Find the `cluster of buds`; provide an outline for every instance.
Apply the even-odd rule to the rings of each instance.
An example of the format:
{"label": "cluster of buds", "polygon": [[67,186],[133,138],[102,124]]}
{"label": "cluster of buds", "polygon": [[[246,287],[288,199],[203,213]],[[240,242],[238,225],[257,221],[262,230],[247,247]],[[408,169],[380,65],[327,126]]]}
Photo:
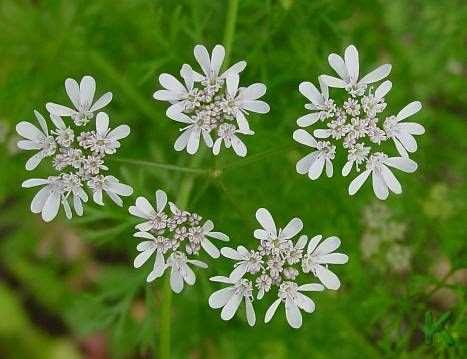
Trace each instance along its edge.
{"label": "cluster of buds", "polygon": [[[67,217],[71,219],[73,211],[80,217],[83,213],[83,202],[88,202],[88,196],[85,190],[86,186],[91,191],[94,202],[103,206],[103,192],[107,193],[111,200],[122,207],[121,196],[130,196],[133,191],[130,186],[120,183],[118,179],[113,176],[106,174],[109,169],[105,164],[106,157],[115,153],[120,146],[120,140],[128,136],[131,129],[126,125],[121,125],[111,130],[109,126],[109,116],[104,112],[97,112],[109,103],[113,97],[109,91],[93,103],[95,88],[95,80],[89,76],[84,76],[79,84],[73,79],[66,79],[65,84],[66,91],[75,109],[52,103],[46,105],[53,127],[50,132],[46,120],[38,111],[34,111],[39,127],[29,122],[23,121],[17,124],[16,129],[19,135],[23,137],[17,144],[20,149],[37,151],[26,163],[26,169],[30,171],[35,169],[43,160],[48,160],[56,174],[44,179],[30,179],[23,182],[23,187],[43,186],[34,198],[31,204],[32,213],[41,213],[44,221],[51,221],[57,216],[61,204]],[[94,119],[94,129],[87,131],[87,126]],[[68,124],[64,121],[63,116],[72,118],[72,123]]]}

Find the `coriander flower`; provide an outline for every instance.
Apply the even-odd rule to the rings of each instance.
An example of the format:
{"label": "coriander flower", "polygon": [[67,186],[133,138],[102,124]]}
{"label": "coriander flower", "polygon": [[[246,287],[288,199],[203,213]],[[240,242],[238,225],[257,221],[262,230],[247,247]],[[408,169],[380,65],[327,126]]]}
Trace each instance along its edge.
{"label": "coriander flower", "polygon": [[239,87],[239,73],[246,67],[246,62],[240,61],[221,74],[220,70],[225,54],[224,48],[220,45],[216,45],[210,57],[205,46],[197,45],[194,50],[194,54],[202,70],[203,74],[198,73],[185,63],[179,71],[184,83],[180,82],[177,78],[169,74],[161,74],[158,80],[164,89],[156,91],[153,96],[156,100],[166,101],[171,104],[166,113],[169,118],[185,125],[175,143],[173,148],[177,151],[185,150],[192,155],[198,151],[201,138],[206,146],[211,149],[215,155],[219,154],[223,142],[227,149],[232,147],[236,155],[243,156],[247,155],[247,148],[240,138],[240,135],[250,135],[254,134],[249,125],[247,118],[250,112],[267,113],[270,109],[268,104],[263,101],[259,100],[266,92],[266,86],[260,83],[256,83],[246,87]]}
{"label": "coriander flower", "polygon": [[408,157],[408,152],[412,153],[417,150],[417,143],[413,136],[414,135],[420,135],[424,134],[425,130],[423,126],[417,123],[411,122],[402,122],[402,121],[418,112],[422,106],[419,101],[414,101],[406,106],[395,116],[388,117],[384,122],[384,129],[387,136],[393,140],[396,147],[401,156]]}
{"label": "coriander flower", "polygon": [[340,240],[336,237],[330,237],[326,239],[318,245],[322,238],[321,234],[311,238],[308,244],[306,255],[302,258],[302,266],[304,273],[308,273],[312,272],[321,282],[326,288],[336,290],[340,287],[340,281],[334,273],[328,269],[328,264],[344,264],[348,262],[348,256],[341,253],[333,253],[340,245]]}
{"label": "coriander flower", "polygon": [[324,168],[327,176],[332,178],[333,172],[333,166],[332,161],[335,156],[335,146],[331,145],[331,143],[327,141],[316,141],[309,133],[302,129],[299,129],[294,132],[293,136],[294,140],[304,145],[314,148],[315,150],[298,161],[296,165],[296,169],[299,174],[308,174],[310,179],[315,180],[320,177]]}
{"label": "coriander flower", "polygon": [[345,51],[344,58],[334,53],[330,54],[328,58],[329,64],[339,76],[339,78],[327,75],[322,75],[322,81],[331,87],[344,88],[352,97],[362,95],[366,89],[367,85],[381,80],[388,76],[392,67],[390,64],[384,64],[369,73],[359,80],[359,55],[355,45],[349,45]]}
{"label": "coriander flower", "polygon": [[[254,237],[260,240],[259,245],[253,250],[240,245],[236,249],[227,247],[221,248],[221,254],[225,257],[235,261],[232,271],[228,277],[220,276],[211,277],[211,281],[224,283],[230,285],[215,292],[209,297],[209,304],[211,308],[216,309],[222,308],[221,315],[222,320],[230,320],[234,316],[243,300],[245,303],[247,320],[250,326],[255,325],[256,317],[252,301],[265,299],[268,293],[273,292],[276,299],[266,313],[265,322],[269,322],[281,302],[285,303],[287,322],[294,328],[300,328],[302,321],[300,309],[310,313],[314,311],[315,306],[313,301],[300,292],[313,291],[322,291],[326,287],[333,289],[338,289],[340,282],[335,282],[336,276],[327,269],[328,264],[347,263],[347,256],[339,253],[331,253],[339,246],[340,242],[336,237],[331,237],[324,241],[321,245],[317,246],[316,238],[321,239],[321,235],[313,238],[307,248],[308,239],[307,235],[301,235],[296,241],[292,238],[297,236],[304,226],[300,218],[294,218],[282,229],[278,227],[269,211],[261,207],[256,213],[256,217],[262,228],[254,231]],[[298,284],[302,277],[309,272],[322,281],[325,286],[315,283],[302,285]]]}
{"label": "coriander flower", "polygon": [[112,93],[108,92],[101,96],[98,100],[93,103],[96,87],[96,83],[94,78],[90,76],[84,76],[79,83],[75,80],[70,78],[66,79],[65,86],[66,91],[75,109],[49,102],[45,105],[50,114],[65,117],[71,117],[77,126],[81,126],[85,125],[94,117],[94,113],[103,108],[112,101]]}
{"label": "coriander flower", "polygon": [[[344,57],[332,53],[328,58],[330,66],[335,70],[339,78],[326,75],[319,76],[320,91],[310,82],[300,82],[299,90],[311,103],[306,103],[305,108],[312,111],[296,120],[299,127],[307,127],[322,122],[322,128],[315,128],[309,133],[302,129],[298,129],[293,134],[293,138],[298,142],[315,149],[296,163],[296,172],[303,175],[307,174],[310,179],[315,180],[320,177],[324,169],[329,178],[334,174],[333,161],[339,150],[344,150],[347,160],[341,170],[342,176],[348,176],[353,170],[361,174],[349,188],[349,193],[354,194],[361,186],[371,172],[373,174],[375,194],[380,199],[387,199],[389,189],[395,193],[401,193],[401,186],[387,166],[381,167],[378,163],[391,156],[380,151],[380,146],[391,139],[399,155],[406,158],[418,149],[414,136],[424,134],[424,129],[422,125],[412,122],[401,122],[406,118],[415,114],[421,109],[421,103],[417,101],[412,102],[401,110],[397,115],[384,115],[388,107],[385,98],[392,88],[392,82],[388,80],[382,81],[391,72],[391,65],[387,64],[381,66],[359,79],[359,66],[358,51],[352,44],[345,51]],[[341,101],[333,100],[328,87],[344,89],[346,96]],[[411,159],[406,172],[413,172],[417,167]]]}
{"label": "coriander flower", "polygon": [[302,317],[300,309],[308,313],[314,312],[315,308],[315,304],[312,299],[302,293],[302,292],[323,291],[324,287],[320,284],[313,283],[301,285],[299,286],[296,282],[286,281],[280,284],[278,292],[278,299],[275,300],[267,310],[264,321],[266,323],[270,322],[280,304],[284,302],[286,317],[287,321],[291,327],[297,329],[301,327],[302,323]]}
{"label": "coriander flower", "polygon": [[26,169],[29,171],[34,170],[44,158],[54,155],[57,149],[57,144],[54,137],[50,135],[48,129],[46,121],[38,111],[34,111],[35,116],[40,125],[40,129],[28,122],[24,121],[17,123],[16,130],[19,135],[26,139],[18,141],[18,147],[23,150],[37,150],[38,152],[31,157],[26,163]]}
{"label": "coriander flower", "polygon": [[[45,185],[34,198],[31,208],[33,213],[42,213],[42,218],[48,222],[55,218],[62,206],[67,218],[72,218],[73,210],[79,216],[83,215],[84,210],[83,203],[88,201],[87,189],[91,194],[95,203],[103,205],[103,192],[107,194],[113,202],[120,206],[124,205],[121,196],[130,196],[133,191],[131,187],[122,183],[115,177],[106,173],[110,169],[104,164],[107,157],[116,153],[120,145],[120,140],[128,136],[130,132],[128,125],[121,125],[110,131],[109,126],[109,116],[103,112],[97,113],[96,117],[95,130],[87,130],[88,121],[83,121],[94,116],[91,112],[101,107],[109,102],[111,98],[111,94],[105,95],[89,108],[83,118],[77,111],[72,115],[57,111],[57,107],[48,104],[47,108],[52,111],[49,118],[55,127],[49,132],[46,120],[38,111],[34,111],[35,116],[40,125],[40,129],[28,122],[22,120],[16,127],[17,133],[26,139],[18,141],[18,148],[39,151],[27,161],[25,166],[27,170],[34,170],[40,163],[47,162],[56,173],[46,179],[34,179],[25,181],[22,187],[30,187],[40,185]],[[75,80],[67,79],[66,84],[67,92],[74,103],[82,105],[81,110],[92,103],[95,87],[95,82],[90,76],[86,76],[82,79],[80,87]],[[69,116],[73,118],[74,122],[65,121],[58,114]]]}
{"label": "coriander flower", "polygon": [[413,173],[417,168],[417,164],[412,160],[406,157],[389,157],[383,153],[377,152],[370,156],[367,162],[366,170],[359,174],[350,184],[348,190],[350,195],[354,195],[361,187],[369,176],[372,173],[372,183],[374,192],[378,199],[385,200],[389,194],[389,190],[397,194],[403,193],[400,183],[389,168],[392,167],[408,173]]}
{"label": "coriander flower", "polygon": [[136,246],[138,253],[134,261],[134,268],[140,268],[155,253],[155,259],[153,267],[147,278],[147,283],[163,276],[166,270],[170,267],[170,284],[173,291],[179,294],[183,289],[185,284],[192,285],[196,282],[196,277],[190,265],[202,268],[208,268],[204,262],[191,258],[200,256],[202,248],[210,257],[219,258],[220,252],[210,239],[216,239],[222,241],[228,241],[229,237],[221,232],[213,231],[214,225],[212,221],[208,220],[201,224],[202,218],[197,214],[181,210],[173,202],[168,202],[166,192],[157,189],[155,197],[156,201],[156,209],[145,197],[138,197],[134,205],[128,209],[131,214],[145,221],[135,226],[138,232],[134,233],[134,237],[145,239]]}

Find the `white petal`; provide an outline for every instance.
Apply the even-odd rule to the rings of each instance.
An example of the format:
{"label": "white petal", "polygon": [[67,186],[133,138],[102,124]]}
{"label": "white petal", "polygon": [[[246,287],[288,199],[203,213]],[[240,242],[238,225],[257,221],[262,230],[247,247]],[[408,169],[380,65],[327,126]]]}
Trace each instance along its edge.
{"label": "white petal", "polygon": [[329,253],[331,254],[327,254],[320,256],[317,260],[317,262],[323,264],[344,264],[348,262],[348,256],[344,254],[340,253]]}
{"label": "white petal", "polygon": [[400,121],[413,115],[419,111],[421,110],[422,106],[420,101],[414,101],[405,106],[398,114],[397,116],[397,120]]}
{"label": "white petal", "polygon": [[159,76],[159,81],[162,86],[167,89],[174,92],[179,94],[183,94],[186,93],[186,89],[184,85],[176,78],[172,75],[164,73]]}
{"label": "white petal", "polygon": [[221,319],[226,320],[226,321],[231,319],[235,314],[244,296],[240,295],[234,294],[223,308],[221,312]]}
{"label": "white petal", "polygon": [[333,165],[331,161],[332,160],[326,159],[325,165],[325,169],[327,177],[332,177],[333,175]]}
{"label": "white petal", "polygon": [[339,238],[334,236],[327,238],[322,242],[319,245],[314,252],[315,255],[326,254],[330,253],[337,249],[340,246],[341,242]]}
{"label": "white petal", "polygon": [[242,100],[255,100],[261,97],[266,93],[266,89],[267,89],[265,85],[261,83],[255,83],[243,89],[242,90],[240,95]]}
{"label": "white petal", "polygon": [[222,138],[218,138],[214,143],[212,148],[213,152],[214,155],[218,155],[220,152],[220,150],[222,142]]}
{"label": "white petal", "polygon": [[30,171],[35,169],[45,157],[44,152],[40,151],[29,158],[25,165],[26,170]]}
{"label": "white petal", "polygon": [[293,237],[300,232],[303,228],[303,223],[301,219],[299,218],[293,218],[286,226],[282,231],[281,234],[282,234],[282,238],[287,239],[289,239]]}
{"label": "white petal", "polygon": [[318,156],[316,160],[312,163],[308,172],[308,177],[313,180],[314,180],[318,179],[321,175],[324,167],[325,161],[326,160],[322,157],[320,157]]}
{"label": "white petal", "polygon": [[229,276],[229,278],[233,281],[237,281],[241,279],[246,273],[248,268],[248,264],[245,262],[240,262],[234,269]]}
{"label": "white petal", "polygon": [[307,292],[312,291],[322,291],[324,290],[324,286],[320,284],[316,283],[308,283],[310,284],[305,284],[298,287],[298,290],[301,291]]}
{"label": "white petal", "polygon": [[343,167],[342,170],[342,176],[347,176],[350,172],[353,166],[354,162],[355,161],[347,161]]}
{"label": "white petal", "polygon": [[219,258],[220,256],[220,252],[218,248],[212,244],[212,242],[205,238],[202,240],[201,241],[201,247],[213,258]]}
{"label": "white petal", "polygon": [[358,52],[355,46],[351,45],[346,48],[344,56],[345,62],[346,67],[350,78],[353,82],[357,82],[359,75],[359,61]]}
{"label": "white petal", "polygon": [[93,112],[97,111],[103,108],[108,104],[110,103],[113,97],[112,93],[111,92],[107,92],[104,94],[91,106],[90,111]]}
{"label": "white petal", "polygon": [[347,84],[344,80],[332,76],[326,75],[321,75],[320,77],[327,86],[335,88],[345,88]]}
{"label": "white petal", "polygon": [[195,128],[191,131],[189,139],[188,137],[187,152],[190,154],[194,154],[198,151],[200,139],[201,131],[199,128]]}
{"label": "white petal", "polygon": [[309,254],[313,252],[322,238],[322,235],[317,235],[313,237],[309,241],[307,249],[307,254]]}
{"label": "white petal", "polygon": [[46,108],[50,114],[53,114],[59,116],[71,116],[76,113],[76,111],[68,107],[61,105],[53,103],[46,103]]}
{"label": "white petal", "polygon": [[189,263],[197,267],[205,269],[208,268],[208,265],[205,263],[201,261],[197,260],[187,260],[187,263]]}
{"label": "white petal", "polygon": [[403,193],[402,192],[402,190],[400,182],[397,179],[388,167],[387,167],[383,165],[381,167],[381,174],[388,188],[393,192],[397,194]]}
{"label": "white petal", "polygon": [[319,105],[324,103],[324,99],[323,97],[316,87],[310,82],[303,82],[299,84],[299,90],[302,95],[303,95],[315,105]]}
{"label": "white petal", "polygon": [[170,285],[172,290],[176,293],[180,293],[183,289],[184,285],[184,281],[180,273],[176,267],[175,265],[172,265],[170,277]]}
{"label": "white petal", "polygon": [[241,157],[245,157],[247,154],[247,148],[245,144],[236,136],[235,136],[231,138],[232,147],[233,149],[236,154]]}
{"label": "white petal", "polygon": [[[133,234],[134,237],[139,238],[144,238],[153,240],[156,238],[151,233],[143,231],[141,231]],[[148,241],[151,243],[152,243],[152,241]]]}
{"label": "white petal", "polygon": [[219,74],[220,69],[224,60],[225,54],[225,48],[221,45],[216,45],[213,50],[212,52],[211,61],[211,68],[215,76],[218,76]]}
{"label": "white petal", "polygon": [[294,302],[288,299],[286,299],[285,304],[286,317],[288,322],[291,327],[296,329],[301,327],[302,323],[302,316],[298,307]]}
{"label": "white petal", "polygon": [[122,139],[126,137],[130,134],[130,127],[127,125],[119,125],[119,126],[109,132],[108,137],[113,139],[118,140]]}
{"label": "white petal", "polygon": [[90,76],[85,76],[81,79],[80,86],[80,104],[86,107],[86,108],[90,108],[93,101],[96,87],[95,79]]}
{"label": "white petal", "polygon": [[138,197],[136,200],[136,206],[139,211],[144,214],[146,218],[148,218],[152,216],[155,212],[154,208],[153,207],[148,200],[144,197]]}
{"label": "white petal", "polygon": [[340,281],[336,275],[327,268],[326,267],[321,265],[317,265],[316,268],[316,275],[326,288],[334,290],[337,290],[340,286]]}
{"label": "white petal", "polygon": [[318,151],[314,151],[299,160],[296,165],[296,169],[297,173],[302,174],[307,174],[311,166],[317,157],[319,153]]}
{"label": "white petal", "polygon": [[221,249],[221,253],[224,257],[235,260],[240,260],[244,259],[242,255],[236,250],[232,248],[228,247],[224,247],[222,248]]}
{"label": "white petal", "polygon": [[232,287],[227,287],[222,289],[221,289],[211,294],[208,301],[210,307],[214,309],[216,309],[224,307],[233,295],[236,288]]}
{"label": "white petal", "polygon": [[109,116],[104,112],[99,112],[96,117],[96,130],[98,134],[104,135],[107,133],[109,126]]}
{"label": "white petal", "polygon": [[210,232],[206,234],[206,236],[220,240],[225,242],[229,241],[229,236],[223,233],[219,232]]}
{"label": "white petal", "polygon": [[256,321],[256,317],[252,303],[250,299],[246,298],[245,299],[245,303],[246,315],[248,323],[250,326],[254,326]]}
{"label": "white petal", "polygon": [[353,195],[360,189],[367,179],[371,172],[370,170],[366,170],[357,176],[350,184],[348,189],[349,195]]}
{"label": "white petal", "polygon": [[344,61],[341,56],[338,55],[334,53],[333,53],[328,56],[328,62],[329,64],[339,76],[341,78],[345,80],[349,80],[349,75]]}
{"label": "white petal", "polygon": [[306,312],[308,313],[312,313],[315,309],[315,304],[310,298],[299,292],[298,291],[296,299],[296,303],[298,306],[300,308]]}
{"label": "white petal", "polygon": [[247,133],[251,132],[250,127],[248,121],[242,111],[236,111],[235,115],[235,119],[236,118],[239,130],[239,132],[246,133]]}
{"label": "white petal", "polygon": [[397,150],[402,157],[409,157],[409,155],[407,151],[403,145],[401,143],[396,137],[392,137],[394,143]]}
{"label": "white petal", "polygon": [[391,70],[392,66],[389,64],[383,64],[363,77],[360,81],[360,83],[370,84],[381,80],[388,76]]}
{"label": "white petal", "polygon": [[164,210],[167,203],[167,196],[165,192],[159,189],[159,190],[156,191],[156,204],[157,212],[161,212]]}
{"label": "white petal", "polygon": [[42,210],[42,218],[45,222],[49,222],[55,218],[57,216],[59,209],[61,201],[60,195],[59,195],[55,193],[51,193],[49,197],[47,199]]}
{"label": "white petal", "polygon": [[272,216],[268,210],[264,208],[261,208],[256,211],[256,218],[257,220],[263,228],[269,232],[274,234],[277,232],[276,227],[274,220]]}
{"label": "white petal", "polygon": [[243,101],[241,102],[241,106],[244,110],[259,113],[263,113],[261,114],[267,113],[270,111],[270,107],[266,102],[259,100],[249,100],[247,101]]}
{"label": "white petal", "polygon": [[41,144],[40,144],[37,142],[29,140],[19,140],[17,144],[18,148],[22,149],[23,150],[39,150],[42,148]]}
{"label": "white petal", "polygon": [[196,45],[194,49],[194,55],[196,59],[201,67],[205,75],[209,77],[210,73],[211,66],[209,54],[206,48],[202,45]]}
{"label": "white petal", "polygon": [[380,174],[374,171],[372,175],[372,183],[374,192],[377,198],[378,198],[382,200],[388,199],[387,198],[389,194],[388,187]]}
{"label": "white petal", "polygon": [[43,187],[37,192],[32,201],[30,206],[32,213],[40,213],[42,210],[50,194],[50,192],[48,188],[47,187]]}
{"label": "white petal", "polygon": [[133,193],[133,189],[131,186],[118,182],[111,182],[109,186],[109,190],[112,192],[121,196],[129,196]]}
{"label": "white petal", "polygon": [[415,152],[417,149],[417,144],[415,138],[411,135],[405,132],[401,132],[396,135],[397,138],[408,152]]}
{"label": "white petal", "polygon": [[190,129],[186,129],[188,130],[183,131],[176,140],[174,144],[174,148],[176,151],[180,151],[184,150],[187,146],[188,145],[188,141],[190,137],[192,130]]}
{"label": "white petal", "polygon": [[[138,252],[142,252],[145,251],[154,246],[154,242],[150,240],[148,241],[143,241],[137,244],[136,249]],[[135,235],[134,235],[135,237],[137,236]],[[143,233],[142,231],[141,233]],[[147,234],[149,234],[148,232]]]}
{"label": "white petal", "polygon": [[225,78],[228,74],[233,73],[238,73],[242,72],[245,68],[247,64],[246,61],[240,61],[231,66],[222,74],[221,78]]}
{"label": "white petal", "polygon": [[155,251],[156,250],[155,247],[153,247],[137,255],[135,259],[133,264],[135,268],[140,268],[150,257]]}
{"label": "white petal", "polygon": [[69,78],[65,80],[65,86],[66,92],[71,101],[75,107],[75,108],[79,108],[80,104],[79,100],[80,98],[80,94],[79,85],[76,80]]}
{"label": "white petal", "polygon": [[265,317],[264,322],[267,323],[271,320],[277,310],[277,309],[281,302],[281,301],[280,297],[279,299],[275,300],[268,309],[265,315]]}
{"label": "white petal", "polygon": [[234,98],[237,92],[239,83],[239,75],[236,73],[232,73],[227,76],[226,81],[227,89],[227,93],[233,98]]}
{"label": "white petal", "polygon": [[297,119],[297,125],[301,127],[305,127],[310,126],[314,124],[320,119],[320,115],[319,112],[314,112],[316,113],[311,113],[300,117],[300,118]]}
{"label": "white petal", "polygon": [[[160,101],[177,101],[181,99],[181,97],[179,93],[174,92],[170,90],[158,90],[153,93],[153,98]],[[177,112],[181,112],[184,108],[177,110]],[[174,105],[178,105],[180,103],[178,103]]]}
{"label": "white petal", "polygon": [[183,264],[182,267],[181,273],[184,280],[188,285],[194,285],[196,281],[196,277],[194,272],[193,271],[187,264]]}
{"label": "white petal", "polygon": [[420,124],[412,122],[402,122],[398,124],[398,128],[399,128],[403,131],[408,133],[412,135],[421,135],[425,133],[425,128]]}
{"label": "white petal", "polygon": [[16,130],[19,135],[29,140],[36,141],[45,137],[45,136],[37,127],[30,123],[25,121],[20,121],[16,126]]}
{"label": "white petal", "polygon": [[161,252],[157,250],[156,255],[156,257],[153,269],[148,276],[146,280],[148,282],[150,282],[162,276],[164,272],[166,267],[164,258]]}
{"label": "white petal", "polygon": [[230,278],[222,276],[215,276],[213,277],[212,277],[208,280],[215,282],[231,284],[235,284],[234,283]]}
{"label": "white petal", "polygon": [[295,246],[295,248],[302,249],[304,249],[307,243],[308,239],[309,238],[305,235],[301,235],[298,240]]}
{"label": "white petal", "polygon": [[385,81],[379,85],[375,91],[375,97],[379,99],[381,99],[385,97],[387,93],[391,90],[392,86],[392,82],[388,80]]}
{"label": "white petal", "polygon": [[417,168],[417,163],[412,160],[408,158],[404,157],[390,157],[392,158],[388,158],[383,162],[387,165],[403,171],[409,173],[415,172]]}
{"label": "white petal", "polygon": [[51,114],[50,117],[55,127],[59,129],[65,129],[66,127],[66,126],[63,120],[60,116],[58,116]]}
{"label": "white petal", "polygon": [[327,138],[331,136],[331,130],[327,129],[317,129],[313,131],[313,133],[314,137],[319,138]]}
{"label": "white petal", "polygon": [[294,131],[293,135],[293,139],[297,142],[301,144],[315,148],[316,148],[317,144],[316,140],[315,140],[311,134],[306,131],[302,129],[298,129]]}

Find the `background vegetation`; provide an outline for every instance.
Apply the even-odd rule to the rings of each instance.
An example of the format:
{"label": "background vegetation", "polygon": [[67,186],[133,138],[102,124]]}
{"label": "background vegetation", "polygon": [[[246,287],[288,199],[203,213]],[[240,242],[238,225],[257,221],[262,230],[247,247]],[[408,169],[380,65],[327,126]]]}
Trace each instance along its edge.
{"label": "background vegetation", "polygon": [[[233,245],[253,243],[254,210],[266,206],[282,224],[297,214],[304,220],[306,233],[338,234],[351,261],[336,270],[344,284],[339,292],[316,294],[317,312],[304,318],[304,325],[298,332],[288,327],[282,312],[267,326],[260,322],[252,330],[241,315],[226,324],[206,304],[213,287],[206,279],[215,273],[213,266],[199,276],[199,284],[172,298],[171,323],[172,357],[186,358],[281,358],[292,357],[335,358],[396,358],[465,357],[465,285],[467,281],[465,234],[466,115],[467,109],[466,75],[467,5],[461,0],[370,1],[320,0],[240,0],[231,53],[233,60],[247,59],[248,66],[241,79],[246,83],[261,81],[268,85],[267,99],[272,109],[269,115],[252,117],[251,124],[257,135],[246,139],[250,155],[244,160],[224,151],[218,159],[208,155],[195,166],[210,169],[209,174],[194,176],[188,208],[214,220],[218,228],[231,235]],[[151,100],[159,72],[176,73],[183,62],[195,63],[191,51],[197,42],[211,47],[223,41],[228,3],[223,0],[146,1],[142,0],[59,1],[55,0],[0,0],[0,298],[0,357],[9,358],[150,357],[158,348],[163,280],[147,286],[144,280],[150,265],[136,272],[131,266],[136,244],[127,210],[137,194],[152,197],[158,187],[176,199],[185,174],[146,164],[112,162],[113,173],[136,189],[122,209],[109,204],[102,209],[88,204],[83,218],[68,221],[61,217],[46,225],[28,210],[34,192],[21,189],[19,184],[31,175],[24,170],[25,155],[15,150],[15,123],[33,118],[33,108],[45,112],[45,102],[67,103],[63,79],[91,74],[97,79],[98,91],[112,90],[115,98],[108,109],[113,123],[128,123],[133,131],[115,157],[193,167],[189,155],[172,151],[179,127],[164,116],[166,105]],[[347,196],[348,179],[336,177],[313,182],[296,174],[293,166],[305,150],[290,139],[304,102],[296,88],[301,80],[315,81],[319,74],[330,71],[326,61],[329,52],[340,52],[352,42],[360,49],[362,68],[367,70],[384,61],[393,63],[390,107],[395,113],[411,100],[421,100],[425,108],[416,117],[428,131],[419,141],[419,150],[413,157],[420,165],[415,175],[400,175],[404,193],[380,204],[367,184],[355,198]],[[43,167],[35,174],[47,176],[50,172]],[[228,264],[216,265],[217,271],[227,271]],[[264,314],[265,303],[257,307]],[[345,158],[337,158],[339,167]]]}

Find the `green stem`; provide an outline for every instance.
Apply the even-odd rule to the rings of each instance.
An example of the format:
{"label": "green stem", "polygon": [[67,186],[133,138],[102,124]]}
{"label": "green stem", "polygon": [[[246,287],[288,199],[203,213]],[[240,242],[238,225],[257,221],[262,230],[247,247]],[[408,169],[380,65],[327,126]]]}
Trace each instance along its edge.
{"label": "green stem", "polygon": [[[169,276],[167,276],[164,284],[161,308],[161,316],[159,358],[164,359],[171,359],[171,314],[172,292],[170,286]],[[229,0],[228,8],[226,17],[226,21],[224,37],[224,44],[226,51],[224,66],[229,66],[231,50],[234,38],[238,7],[238,0]],[[187,208],[192,190],[194,185],[195,176],[188,174],[182,179],[177,197],[176,204],[182,209]],[[196,169],[207,151],[200,151],[191,161],[191,168]]]}
{"label": "green stem", "polygon": [[206,174],[210,171],[206,169],[196,168],[192,168],[174,165],[154,162],[141,160],[129,159],[116,159],[113,161],[124,163],[136,165],[141,166],[146,166],[158,168],[162,169],[188,173],[197,174]]}

